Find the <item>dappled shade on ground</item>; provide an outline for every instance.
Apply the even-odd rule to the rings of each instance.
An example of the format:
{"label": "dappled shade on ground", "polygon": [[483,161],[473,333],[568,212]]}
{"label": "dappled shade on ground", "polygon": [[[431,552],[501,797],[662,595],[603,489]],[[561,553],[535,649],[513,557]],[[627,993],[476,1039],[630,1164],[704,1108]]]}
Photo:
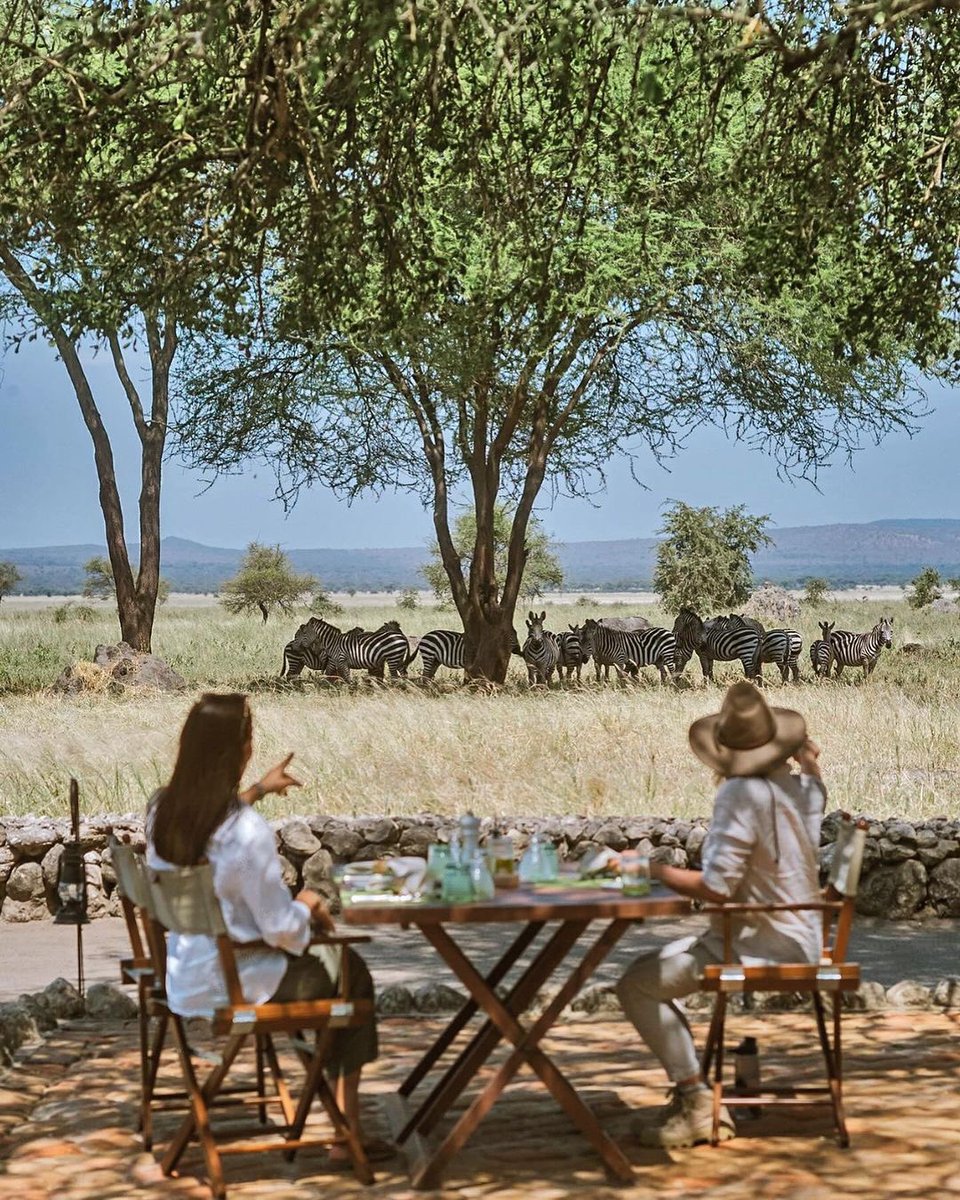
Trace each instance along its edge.
{"label": "dappled shade on ground", "polygon": [[[960,1192],[960,1019],[957,1015],[907,1012],[849,1016],[845,1021],[847,1098],[853,1147],[843,1152],[833,1140],[827,1110],[783,1110],[741,1126],[744,1136],[719,1148],[701,1147],[668,1155],[639,1149],[629,1134],[635,1110],[662,1102],[661,1075],[623,1021],[577,1021],[555,1028],[547,1047],[637,1166],[637,1184],[629,1189],[608,1186],[592,1153],[541,1086],[525,1073],[508,1091],[450,1170],[447,1187],[435,1195],[537,1200],[658,1196],[673,1200],[710,1194],[711,1200],[788,1197],[798,1200],[831,1200],[838,1195],[928,1197]],[[126,1200],[133,1197],[210,1196],[199,1177],[200,1157],[192,1151],[180,1180],[164,1180],[152,1156],[143,1153],[134,1131],[138,1073],[135,1026],[74,1025],[60,1030],[24,1064],[0,1078],[0,1199],[5,1200]],[[346,1171],[329,1169],[322,1151],[309,1151],[291,1166],[278,1154],[227,1159],[229,1195],[236,1198],[289,1200],[320,1194],[327,1200],[366,1195],[382,1200],[411,1200],[402,1157],[378,1167],[378,1183],[366,1191]],[[768,1019],[734,1017],[729,1037],[752,1033],[759,1037],[765,1078],[788,1072],[793,1081],[813,1081],[819,1068],[812,1021],[806,1013]],[[385,1132],[377,1098],[391,1091],[421,1052],[427,1035],[441,1028],[435,1021],[383,1021],[381,1059],[370,1073],[365,1102],[371,1131]],[[176,1118],[166,1113],[158,1126],[161,1138]],[[172,1055],[168,1060],[167,1082],[174,1083]]]}

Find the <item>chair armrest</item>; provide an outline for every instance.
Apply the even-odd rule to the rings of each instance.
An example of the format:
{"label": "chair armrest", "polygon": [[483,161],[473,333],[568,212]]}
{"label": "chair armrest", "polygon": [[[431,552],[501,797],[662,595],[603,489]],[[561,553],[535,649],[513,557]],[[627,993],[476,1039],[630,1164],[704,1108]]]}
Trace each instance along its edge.
{"label": "chair armrest", "polygon": [[735,903],[716,905],[705,905],[699,910],[703,913],[729,914],[744,913],[792,912],[807,911],[839,911],[843,906],[843,901],[831,901],[825,900],[791,904],[765,904]]}
{"label": "chair armrest", "polygon": [[328,944],[333,945],[351,945],[369,943],[374,939],[369,935],[314,934],[311,938],[309,945],[311,946]]}

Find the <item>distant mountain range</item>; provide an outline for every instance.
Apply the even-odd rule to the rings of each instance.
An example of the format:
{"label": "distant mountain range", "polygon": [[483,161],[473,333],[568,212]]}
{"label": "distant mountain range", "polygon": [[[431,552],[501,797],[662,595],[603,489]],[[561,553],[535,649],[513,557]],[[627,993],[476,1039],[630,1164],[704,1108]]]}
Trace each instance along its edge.
{"label": "distant mountain range", "polygon": [[[933,566],[947,576],[960,576],[960,519],[917,519],[785,528],[773,531],[775,544],[754,556],[755,577],[794,586],[811,576],[823,576],[833,587],[906,582],[925,566]],[[298,570],[314,573],[329,591],[380,591],[426,586],[418,571],[428,558],[426,547],[370,549],[292,549],[287,552]],[[638,539],[561,543],[558,549],[565,576],[564,590],[615,591],[649,588],[653,573],[657,539]],[[102,545],[86,545],[0,549],[0,560],[13,560],[24,579],[17,589],[29,594],[76,594],[83,585],[83,562],[106,551]],[[162,573],[175,591],[214,592],[236,571],[243,551],[214,547],[170,536],[162,541]]]}

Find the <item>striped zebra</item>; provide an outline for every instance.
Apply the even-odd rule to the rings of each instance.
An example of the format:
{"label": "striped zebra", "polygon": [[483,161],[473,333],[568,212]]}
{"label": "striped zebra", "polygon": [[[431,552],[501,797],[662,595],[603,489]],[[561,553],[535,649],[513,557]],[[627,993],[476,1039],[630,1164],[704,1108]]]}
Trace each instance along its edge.
{"label": "striped zebra", "polygon": [[788,629],[764,630],[760,623],[736,614],[732,614],[728,620],[739,623],[745,627],[754,629],[762,634],[760,663],[775,663],[780,671],[782,682],[786,683],[792,672],[793,682],[800,682],[799,657],[802,651],[802,637],[796,630]]}
{"label": "striped zebra", "polygon": [[667,682],[676,670],[676,638],[671,631],[655,627],[628,632],[620,631],[606,627],[596,620],[590,619],[584,623],[582,634],[582,644],[585,651],[592,655],[597,666],[614,666],[622,680],[629,673],[636,676],[640,668],[646,666],[656,666],[660,672],[661,682]]}
{"label": "striped zebra", "polygon": [[531,686],[542,683],[548,686],[559,661],[559,651],[558,640],[555,634],[542,628],[547,614],[544,610],[538,615],[530,611],[526,620],[528,635],[523,644],[522,654],[528,670],[528,679]]}
{"label": "striped zebra", "polygon": [[350,669],[368,669],[382,678],[385,664],[393,676],[404,675],[411,656],[409,643],[396,621],[387,622],[376,631],[367,632],[358,628],[345,632],[319,618],[312,618],[297,630],[293,640],[285,646],[282,678],[298,677],[305,666],[348,680]]}
{"label": "striped zebra", "polygon": [[437,669],[441,666],[461,670],[464,666],[464,633],[443,629],[436,629],[426,633],[419,641],[419,651],[422,663],[421,679],[434,679]]}
{"label": "striped zebra", "polygon": [[836,623],[820,621],[819,625],[821,630],[821,638],[812,642],[809,650],[814,676],[821,676],[826,674],[829,668],[831,652],[830,647],[830,637]]}
{"label": "striped zebra", "polygon": [[883,648],[892,646],[893,634],[891,618],[883,617],[868,634],[859,634],[841,630],[834,630],[830,635],[830,654],[825,673],[829,678],[832,663],[836,664],[835,674],[838,679],[845,666],[862,666],[864,673],[864,678],[872,672]]}
{"label": "striped zebra", "polygon": [[582,631],[580,627],[573,625],[568,625],[568,631],[562,632],[558,635],[559,660],[558,675],[562,676],[564,668],[566,672],[566,679],[570,680],[575,669],[577,681],[581,682],[581,667],[589,661],[591,655],[584,648],[582,640]]}
{"label": "striped zebra", "polygon": [[713,661],[741,661],[747,679],[758,679],[760,672],[761,633],[745,619],[733,620],[728,617],[718,617],[705,622],[690,608],[681,608],[675,620],[673,631],[676,639],[677,651],[676,665],[678,675],[685,669],[693,653],[697,654],[705,678],[713,680]]}

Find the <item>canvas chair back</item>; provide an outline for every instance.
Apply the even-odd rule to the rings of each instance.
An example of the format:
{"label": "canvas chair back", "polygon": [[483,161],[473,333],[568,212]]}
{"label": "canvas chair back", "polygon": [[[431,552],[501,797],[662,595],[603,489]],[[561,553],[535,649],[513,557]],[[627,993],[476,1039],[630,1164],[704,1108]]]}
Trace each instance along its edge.
{"label": "canvas chair back", "polygon": [[863,862],[866,839],[867,823],[864,819],[854,820],[848,814],[844,813],[837,833],[826,892],[828,897],[842,898],[843,903],[836,917],[835,927],[831,930],[827,913],[824,922],[824,955],[831,963],[844,963],[854,914],[854,908]]}
{"label": "canvas chair back", "polygon": [[147,876],[153,903],[154,916],[166,931],[181,934],[205,935],[215,938],[228,935],[220,906],[213,887],[212,868],[208,863],[195,866],[148,872]]}
{"label": "canvas chair back", "polygon": [[854,821],[848,815],[844,814],[838,831],[829,873],[828,883],[839,895],[850,898],[856,898],[862,867],[865,847],[867,826],[864,820]]}
{"label": "canvas chair back", "polygon": [[145,948],[145,939],[149,944],[149,935],[145,924],[146,940],[141,932],[140,919],[146,921],[149,910],[149,892],[144,872],[142,858],[130,845],[118,842],[114,838],[110,844],[111,858],[125,921],[133,955],[136,960],[144,960],[148,957]]}

